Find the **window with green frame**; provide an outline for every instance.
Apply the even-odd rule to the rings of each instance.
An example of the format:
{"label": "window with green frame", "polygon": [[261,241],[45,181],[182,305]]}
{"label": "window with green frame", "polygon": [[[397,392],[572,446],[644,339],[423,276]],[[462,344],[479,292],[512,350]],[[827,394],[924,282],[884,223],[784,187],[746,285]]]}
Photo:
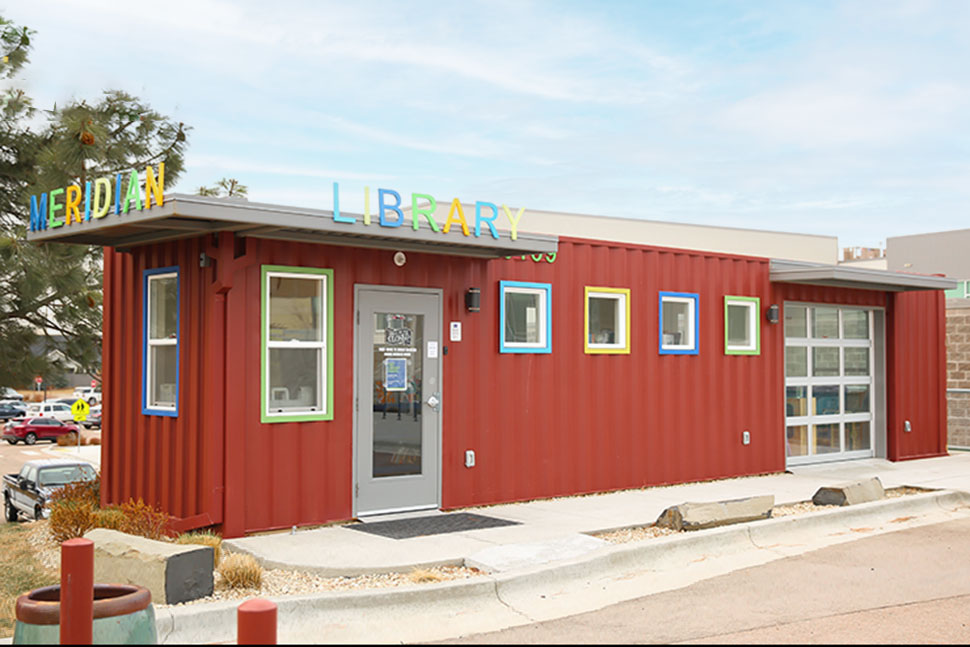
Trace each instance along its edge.
{"label": "window with green frame", "polygon": [[760,298],[756,297],[736,296],[724,296],[725,312],[725,354],[732,355],[760,355]]}
{"label": "window with green frame", "polygon": [[324,420],[333,420],[333,332],[333,274],[332,269],[263,265],[261,270],[261,419],[263,423]]}

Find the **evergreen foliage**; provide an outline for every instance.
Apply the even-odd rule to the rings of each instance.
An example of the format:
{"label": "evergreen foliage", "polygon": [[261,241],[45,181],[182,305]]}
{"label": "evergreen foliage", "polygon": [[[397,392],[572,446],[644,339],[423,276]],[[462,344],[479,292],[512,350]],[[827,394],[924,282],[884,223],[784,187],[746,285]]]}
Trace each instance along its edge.
{"label": "evergreen foliage", "polygon": [[[136,169],[143,175],[145,166],[165,162],[165,190],[170,190],[182,171],[188,127],[161,114],[142,101],[122,91],[106,90],[94,104],[78,99],[40,113],[23,90],[15,86],[16,73],[28,63],[32,31],[0,17],[0,80],[8,80],[0,93],[0,301],[0,385],[26,387],[35,375],[43,375],[49,380],[63,371],[63,358],[78,363],[85,371],[99,376],[101,356],[101,248],[57,243],[38,244],[26,242],[30,196],[73,184],[83,186],[86,181]],[[39,338],[48,352],[30,353]]]}

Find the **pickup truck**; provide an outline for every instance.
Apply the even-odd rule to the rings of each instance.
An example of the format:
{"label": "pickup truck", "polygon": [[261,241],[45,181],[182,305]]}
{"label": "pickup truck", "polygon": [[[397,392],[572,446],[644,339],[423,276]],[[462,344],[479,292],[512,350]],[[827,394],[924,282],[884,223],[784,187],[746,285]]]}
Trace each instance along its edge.
{"label": "pickup truck", "polygon": [[60,459],[42,459],[25,462],[19,473],[3,475],[4,516],[7,522],[17,522],[21,515],[34,519],[46,518],[49,514],[47,503],[53,494],[67,484],[79,481],[92,481],[98,476],[92,464],[83,461]]}

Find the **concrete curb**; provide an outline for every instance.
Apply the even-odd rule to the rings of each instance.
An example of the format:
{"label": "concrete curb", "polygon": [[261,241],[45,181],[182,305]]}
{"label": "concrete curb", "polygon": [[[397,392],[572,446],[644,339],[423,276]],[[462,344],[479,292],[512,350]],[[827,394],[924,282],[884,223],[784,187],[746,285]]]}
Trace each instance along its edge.
{"label": "concrete curb", "polygon": [[[513,572],[460,581],[343,593],[329,593],[277,599],[281,641],[297,639],[332,642],[381,642],[426,641],[508,627],[597,608],[586,598],[554,609],[550,601],[572,584],[623,577],[631,573],[669,573],[710,557],[722,557],[757,551],[761,563],[855,538],[850,526],[861,524],[881,525],[897,521],[901,524],[920,515],[935,515],[930,524],[949,514],[970,514],[970,493],[945,490],[873,502],[810,514],[763,520],[652,539],[648,541],[608,546],[578,558]],[[159,643],[192,643],[234,641],[238,601],[223,602],[156,609]]]}
{"label": "concrete curb", "polygon": [[428,569],[438,567],[459,567],[465,565],[465,558],[453,558],[423,561],[405,564],[389,568],[383,567],[363,567],[355,566],[351,567],[311,566],[295,561],[286,561],[264,557],[246,547],[238,545],[231,540],[226,540],[223,545],[230,548],[232,552],[246,554],[255,558],[263,568],[300,571],[328,578],[346,576],[351,573],[357,575],[381,574],[390,572],[405,573],[409,572],[413,569]]}

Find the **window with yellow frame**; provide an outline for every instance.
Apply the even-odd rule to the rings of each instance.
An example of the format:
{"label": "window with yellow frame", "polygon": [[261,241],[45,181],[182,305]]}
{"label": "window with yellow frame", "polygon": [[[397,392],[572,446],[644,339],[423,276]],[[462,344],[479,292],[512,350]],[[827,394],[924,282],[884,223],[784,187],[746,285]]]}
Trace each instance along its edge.
{"label": "window with yellow frame", "polygon": [[631,293],[629,289],[619,288],[585,286],[584,334],[584,346],[586,354],[629,354],[631,346],[630,331],[630,305]]}

